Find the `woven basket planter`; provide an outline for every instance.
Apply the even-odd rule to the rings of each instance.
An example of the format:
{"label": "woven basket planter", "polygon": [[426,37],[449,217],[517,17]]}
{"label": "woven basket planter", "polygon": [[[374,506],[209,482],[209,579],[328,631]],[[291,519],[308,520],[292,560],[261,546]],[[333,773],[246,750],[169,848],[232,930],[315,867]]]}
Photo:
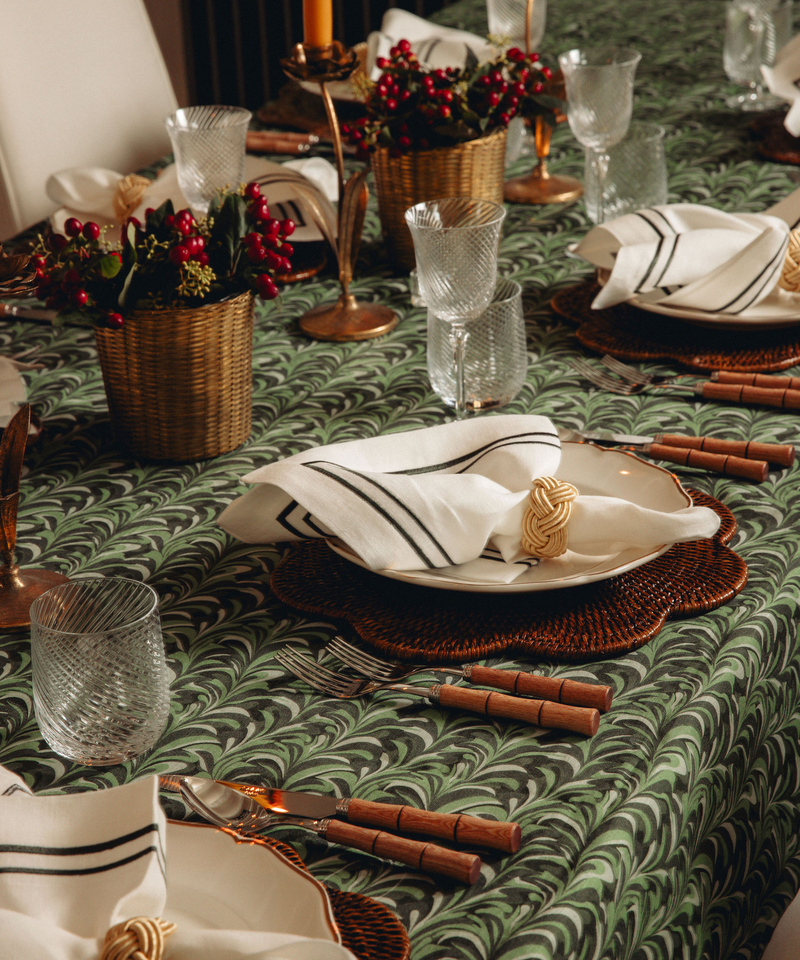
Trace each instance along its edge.
{"label": "woven basket planter", "polygon": [[239,447],[251,433],[252,353],[254,298],[249,291],[226,301],[195,308],[131,312],[121,329],[95,328],[95,336],[112,424],[119,439],[131,453],[144,458],[175,461],[193,461],[213,457]]}
{"label": "woven basket planter", "polygon": [[404,218],[405,209],[421,201],[454,197],[470,197],[503,203],[505,149],[507,130],[499,127],[487,136],[452,146],[391,156],[388,147],[377,147],[372,156],[372,165],[383,235],[390,257],[403,268],[412,269],[415,265],[413,242]]}

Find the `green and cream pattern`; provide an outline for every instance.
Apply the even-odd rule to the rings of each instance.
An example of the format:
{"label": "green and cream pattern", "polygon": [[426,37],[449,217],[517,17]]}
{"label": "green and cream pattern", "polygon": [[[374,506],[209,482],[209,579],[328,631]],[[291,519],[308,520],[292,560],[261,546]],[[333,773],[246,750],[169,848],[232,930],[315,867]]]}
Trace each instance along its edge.
{"label": "green and cream pattern", "polygon": [[[735,601],[707,615],[669,623],[647,646],[622,657],[576,665],[543,662],[524,665],[560,676],[601,680],[615,687],[615,703],[593,740],[451,713],[389,695],[348,702],[326,700],[292,679],[272,656],[288,640],[317,652],[336,629],[285,608],[270,595],[269,576],[283,549],[234,543],[215,523],[220,511],[244,489],[238,478],[256,466],[316,445],[440,424],[450,417],[429,387],[425,365],[425,313],[410,306],[406,280],[384,262],[374,203],[353,292],[391,305],[402,315],[398,328],[381,340],[347,344],[314,343],[297,334],[296,317],[337,294],[332,274],[287,288],[279,302],[258,309],[255,338],[253,435],[241,449],[213,461],[183,466],[134,462],[114,444],[91,332],[19,322],[0,323],[0,353],[22,354],[44,367],[27,375],[32,402],[46,429],[27,460],[19,519],[19,561],[76,576],[100,573],[146,579],[159,593],[174,696],[169,727],[156,749],[139,763],[105,770],[86,769],[57,759],[40,740],[32,705],[28,637],[0,638],[0,760],[38,790],[96,789],[156,772],[258,778],[272,784],[519,820],[524,844],[515,856],[487,855],[479,882],[469,889],[332,847],[294,829],[281,830],[322,881],[368,895],[395,909],[410,930],[414,960],[644,960],[758,958],[774,923],[800,885],[800,662],[797,632],[800,532],[797,469],[775,471],[760,485],[686,471],[680,477],[726,503],[740,523],[733,545],[750,567],[750,583]],[[573,45],[614,40],[642,51],[633,116],[665,125],[671,200],[708,203],[730,211],[761,211],[796,187],[797,170],[761,161],[747,134],[747,117],[725,109],[724,97],[733,91],[721,69],[723,3],[718,0],[551,0],[545,48],[555,54]],[[565,257],[566,245],[583,237],[588,225],[580,205],[510,208],[501,249],[501,272],[525,283],[530,365],[527,384],[506,412],[536,412],[569,427],[583,424],[648,434],[665,428],[745,439],[800,441],[798,414],[701,402],[663,392],[624,399],[587,388],[566,363],[579,350],[571,330],[547,309],[552,294],[588,274],[584,264]],[[565,124],[555,133],[552,169],[581,176],[582,155]],[[486,27],[480,0],[450,6],[440,20],[480,32]],[[175,800],[164,800],[173,816],[187,815]]]}

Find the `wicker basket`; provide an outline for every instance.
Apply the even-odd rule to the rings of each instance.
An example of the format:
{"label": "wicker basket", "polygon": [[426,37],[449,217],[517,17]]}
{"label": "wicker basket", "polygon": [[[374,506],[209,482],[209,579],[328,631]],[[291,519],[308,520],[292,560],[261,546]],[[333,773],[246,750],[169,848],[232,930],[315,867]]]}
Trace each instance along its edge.
{"label": "wicker basket", "polygon": [[121,329],[95,328],[95,336],[112,423],[121,442],[131,453],[144,458],[175,461],[193,461],[216,456],[238,447],[250,436],[251,427],[252,357],[254,302],[252,293],[247,292],[226,301],[195,308],[131,312]]}
{"label": "wicker basket", "polygon": [[499,127],[487,136],[453,146],[406,153],[401,156],[391,156],[388,147],[378,147],[371,157],[383,235],[390,257],[400,266],[411,269],[416,265],[412,239],[404,218],[405,210],[419,202],[450,197],[471,197],[503,203],[505,149],[507,130]]}

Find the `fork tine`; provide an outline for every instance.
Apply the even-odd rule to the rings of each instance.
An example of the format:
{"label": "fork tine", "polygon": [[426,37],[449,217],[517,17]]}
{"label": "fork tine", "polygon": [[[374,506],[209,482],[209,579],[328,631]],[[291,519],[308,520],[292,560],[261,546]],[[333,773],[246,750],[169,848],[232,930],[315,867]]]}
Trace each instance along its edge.
{"label": "fork tine", "polygon": [[602,357],[601,362],[610,370],[620,376],[635,383],[648,384],[653,381],[653,377],[632,366],[624,363],[609,354]]}
{"label": "fork tine", "polygon": [[598,370],[579,358],[568,360],[574,369],[589,382],[601,388],[617,394],[628,395],[641,388],[641,385],[627,384]]}
{"label": "fork tine", "polygon": [[354,669],[366,671],[369,675],[380,676],[390,676],[395,669],[394,665],[366,653],[350,644],[340,636],[336,636],[328,643],[328,649],[333,653],[346,665]]}
{"label": "fork tine", "polygon": [[275,654],[275,658],[293,674],[316,689],[327,694],[337,696],[345,694],[350,684],[342,680],[339,676],[321,667],[313,661],[293,651],[282,650]]}

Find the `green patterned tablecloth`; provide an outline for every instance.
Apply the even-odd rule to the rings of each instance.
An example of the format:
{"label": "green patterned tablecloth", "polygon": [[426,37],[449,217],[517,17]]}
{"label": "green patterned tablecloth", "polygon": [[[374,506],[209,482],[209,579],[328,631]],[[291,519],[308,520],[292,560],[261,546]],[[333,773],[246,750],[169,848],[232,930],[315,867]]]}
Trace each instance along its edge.
{"label": "green patterned tablecloth", "polygon": [[[65,762],[46,749],[33,716],[28,638],[7,636],[0,640],[0,761],[38,789],[95,789],[157,772],[210,774],[225,779],[262,777],[269,783],[519,820],[525,843],[515,856],[486,856],[479,883],[469,889],[332,847],[295,829],[281,831],[321,879],[340,889],[365,893],[395,909],[410,930],[414,960],[532,960],[536,958],[756,958],[800,881],[800,676],[796,625],[800,507],[796,469],[775,471],[759,486],[686,470],[680,477],[728,504],[740,524],[734,546],[750,566],[750,582],[737,600],[706,615],[669,623],[650,643],[630,655],[578,665],[526,664],[547,673],[610,683],[615,702],[595,738],[549,734],[511,723],[495,723],[385,696],[341,703],[310,693],[273,661],[274,652],[289,639],[318,651],[334,626],[295,614],[270,595],[269,576],[283,549],[234,543],[215,523],[222,508],[245,489],[238,479],[253,467],[319,444],[397,432],[445,422],[450,415],[430,389],[425,366],[425,313],[410,306],[405,279],[385,264],[375,209],[371,204],[354,290],[396,308],[401,324],[384,339],[350,344],[313,343],[297,333],[297,316],[337,294],[332,274],[288,288],[279,302],[258,308],[254,366],[254,430],[244,447],[215,461],[179,466],[135,462],[113,441],[92,334],[17,321],[0,323],[0,350],[44,365],[25,377],[46,432],[28,456],[19,517],[19,560],[75,575],[116,574],[145,579],[159,592],[174,697],[168,730],[155,750],[140,762],[96,771]],[[617,40],[642,51],[633,116],[665,125],[671,200],[707,203],[731,211],[761,211],[796,186],[796,170],[759,160],[747,131],[748,118],[723,107],[732,89],[721,69],[723,4],[717,0],[551,0],[545,48],[555,52],[589,41]],[[796,413],[715,404],[664,393],[625,398],[588,389],[567,364],[579,350],[572,329],[550,314],[549,298],[588,273],[585,265],[565,257],[565,246],[583,236],[589,226],[580,202],[572,207],[510,207],[501,252],[501,271],[525,284],[530,368],[525,388],[506,411],[548,414],[561,426],[585,424],[650,434],[663,428],[763,440],[800,440]],[[581,176],[583,156],[564,124],[555,134],[552,169]],[[482,32],[486,21],[481,0],[468,0],[443,12],[441,21]],[[171,815],[186,816],[173,800]]]}

